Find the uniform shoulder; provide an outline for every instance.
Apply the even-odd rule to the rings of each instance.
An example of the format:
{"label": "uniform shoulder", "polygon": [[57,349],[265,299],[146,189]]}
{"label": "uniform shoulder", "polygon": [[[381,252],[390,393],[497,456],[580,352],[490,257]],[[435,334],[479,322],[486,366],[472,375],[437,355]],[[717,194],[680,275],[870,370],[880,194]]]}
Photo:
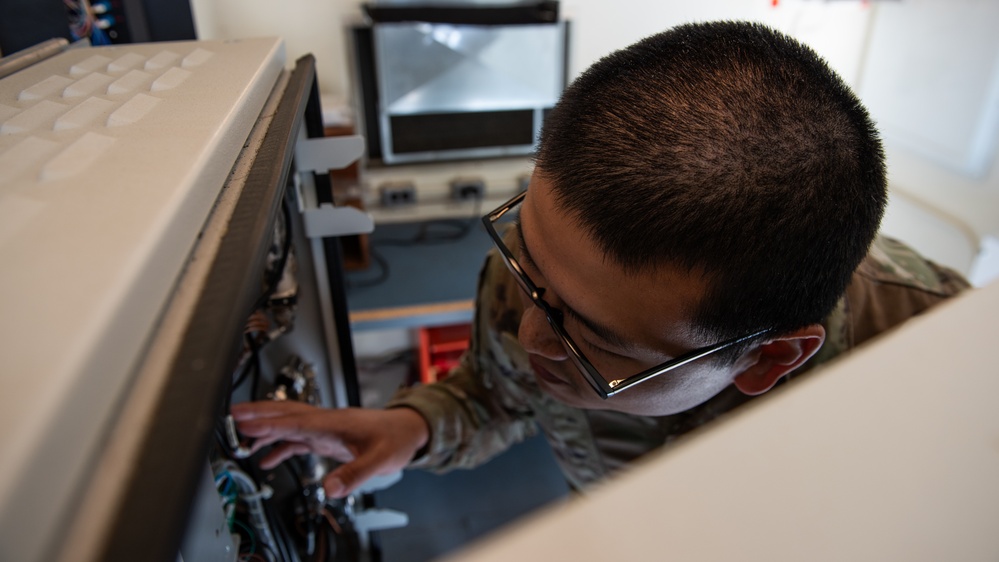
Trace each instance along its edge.
{"label": "uniform shoulder", "polygon": [[896,239],[885,236],[878,236],[873,243],[868,255],[857,270],[857,274],[875,282],[901,285],[943,295],[952,295],[958,290],[969,287],[968,282],[956,271],[928,260],[911,247]]}

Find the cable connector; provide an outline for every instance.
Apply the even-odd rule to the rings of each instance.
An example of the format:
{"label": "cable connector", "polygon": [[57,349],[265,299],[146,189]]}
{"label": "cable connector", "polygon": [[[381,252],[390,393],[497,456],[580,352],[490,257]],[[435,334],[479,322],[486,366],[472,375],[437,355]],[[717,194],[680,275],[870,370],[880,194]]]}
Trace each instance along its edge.
{"label": "cable connector", "polygon": [[224,420],[227,440],[234,457],[240,459],[248,458],[252,454],[251,449],[240,442],[236,427],[235,421],[232,415],[227,415]]}

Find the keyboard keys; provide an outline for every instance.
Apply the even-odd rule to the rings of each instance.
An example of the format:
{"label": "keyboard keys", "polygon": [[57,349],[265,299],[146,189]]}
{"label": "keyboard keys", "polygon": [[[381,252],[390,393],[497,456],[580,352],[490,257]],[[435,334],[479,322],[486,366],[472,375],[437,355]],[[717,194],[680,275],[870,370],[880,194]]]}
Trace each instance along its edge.
{"label": "keyboard keys", "polygon": [[152,80],[152,76],[144,71],[133,70],[111,83],[107,89],[107,95],[118,95],[132,93],[145,88],[146,84]]}
{"label": "keyboard keys", "polygon": [[35,168],[39,164],[59,149],[60,145],[56,142],[31,136],[22,140],[9,149],[0,154],[0,186],[8,183],[22,173]]}
{"label": "keyboard keys", "polygon": [[204,63],[213,56],[213,53],[201,48],[197,48],[184,58],[181,65],[182,67],[187,68],[199,66]]}
{"label": "keyboard keys", "polygon": [[58,118],[53,126],[53,130],[58,131],[80,127],[88,126],[97,122],[105,115],[109,113],[115,105],[114,102],[100,98],[91,97],[81,103]]}
{"label": "keyboard keys", "polygon": [[155,55],[146,61],[144,68],[147,70],[158,70],[172,66],[180,57],[180,55],[171,51],[164,51]]}
{"label": "keyboard keys", "polygon": [[143,94],[138,94],[108,116],[107,127],[118,127],[128,125],[135,123],[141,119],[153,109],[160,101],[158,98]]}
{"label": "keyboard keys", "polygon": [[42,128],[48,128],[57,117],[69,109],[67,105],[47,100],[43,100],[5,121],[0,127],[0,135],[22,133]]}
{"label": "keyboard keys", "polygon": [[65,88],[62,95],[63,98],[81,97],[91,95],[100,91],[104,91],[107,86],[112,82],[113,78],[105,74],[99,73],[93,73],[87,75]]}
{"label": "keyboard keys", "polygon": [[135,68],[141,65],[145,61],[145,57],[136,53],[127,53],[110,63],[107,68],[109,73],[121,73]]}
{"label": "keyboard keys", "polygon": [[71,84],[74,80],[58,75],[54,75],[20,92],[17,100],[22,101],[37,100],[46,97],[62,90]]}
{"label": "keyboard keys", "polygon": [[154,92],[173,89],[183,83],[191,73],[190,71],[175,67],[168,70],[153,82],[150,89]]}
{"label": "keyboard keys", "polygon": [[88,132],[74,142],[43,166],[40,180],[45,181],[50,181],[62,179],[84,172],[91,164],[105,153],[115,142],[114,138],[91,132]]}
{"label": "keyboard keys", "polygon": [[97,71],[98,70],[104,70],[111,61],[111,59],[105,56],[99,55],[93,55],[78,63],[71,66],[70,70],[70,74],[74,76],[82,75]]}
{"label": "keyboard keys", "polygon": [[[11,444],[0,459],[0,498],[16,498],[0,504],[0,521],[19,521],[28,534],[0,525],[2,559],[48,560],[53,538],[65,533],[64,523],[77,507],[79,484],[95,467],[86,464],[106,440],[107,421],[117,410],[153,330],[246,137],[284,69],[284,49],[279,39],[155,43],[69,49],[0,79],[0,324],[0,373],[22,373],[0,395],[0,413],[19,423],[0,425],[0,443]],[[31,507],[44,496],[45,508]]]}

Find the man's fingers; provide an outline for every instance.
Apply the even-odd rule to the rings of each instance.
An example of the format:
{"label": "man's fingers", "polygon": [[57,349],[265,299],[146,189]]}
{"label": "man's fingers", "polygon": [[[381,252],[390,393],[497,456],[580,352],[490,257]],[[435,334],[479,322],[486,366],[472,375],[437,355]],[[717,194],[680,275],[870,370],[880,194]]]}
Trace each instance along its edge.
{"label": "man's fingers", "polygon": [[250,454],[255,454],[263,448],[282,440],[281,437],[266,436],[262,436],[254,439],[252,444],[250,448]]}
{"label": "man's fingers", "polygon": [[279,436],[287,438],[299,437],[304,438],[339,435],[349,427],[345,420],[345,411],[339,410],[322,410],[306,406],[306,410],[293,409],[283,412],[274,412],[270,411],[263,413],[255,412],[252,418],[241,412],[244,417],[237,419],[237,427],[240,433],[250,437]]}
{"label": "man's fingers", "polygon": [[306,412],[315,410],[316,408],[307,404],[295,401],[261,401],[257,402],[249,402],[233,404],[230,412],[234,419],[238,421],[243,421],[264,418],[268,418]]}
{"label": "man's fingers", "polygon": [[239,433],[246,437],[253,438],[254,442],[251,447],[251,452],[255,453],[263,447],[282,441],[313,444],[318,446],[320,441],[336,439],[334,435],[326,433],[319,429],[302,426],[309,425],[303,417],[289,416],[278,418],[272,418],[240,422],[238,428]]}
{"label": "man's fingers", "polygon": [[254,454],[267,446],[274,446],[260,461],[260,467],[270,470],[293,456],[312,452],[344,463],[323,480],[329,497],[345,497],[373,476],[401,468],[410,457],[411,451],[399,455],[394,446],[386,445],[385,437],[393,434],[392,427],[399,425],[398,415],[381,412],[373,413],[355,409],[326,410],[295,403],[253,403],[233,406],[232,412],[241,434],[254,440],[251,450]]}
{"label": "man's fingers", "polygon": [[300,440],[304,438],[315,436],[332,435],[333,431],[323,419],[317,419],[318,416],[297,414],[293,414],[237,420],[237,428],[240,433],[248,437],[263,438],[287,438]]}
{"label": "man's fingers", "polygon": [[264,458],[260,460],[260,467],[266,470],[273,469],[289,458],[298,455],[302,455],[311,452],[310,447],[302,443],[290,443],[286,442],[272,448]]}

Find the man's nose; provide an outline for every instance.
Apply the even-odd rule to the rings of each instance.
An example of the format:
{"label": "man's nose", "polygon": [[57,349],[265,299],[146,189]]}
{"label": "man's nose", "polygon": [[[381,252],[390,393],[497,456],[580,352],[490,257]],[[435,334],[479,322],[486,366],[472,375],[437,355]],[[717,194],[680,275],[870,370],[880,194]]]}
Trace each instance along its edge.
{"label": "man's nose", "polygon": [[568,355],[564,346],[550,325],[542,309],[534,305],[528,305],[525,309],[518,331],[518,340],[527,352],[555,361],[560,361],[568,359]]}

